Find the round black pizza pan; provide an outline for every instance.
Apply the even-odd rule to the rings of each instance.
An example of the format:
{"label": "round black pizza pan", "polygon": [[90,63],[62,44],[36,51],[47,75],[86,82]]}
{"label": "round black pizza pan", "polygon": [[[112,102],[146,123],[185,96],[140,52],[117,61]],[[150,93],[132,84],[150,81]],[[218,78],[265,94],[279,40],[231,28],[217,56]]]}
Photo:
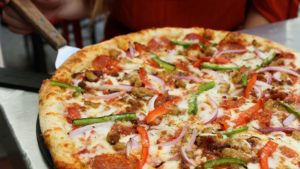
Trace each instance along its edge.
{"label": "round black pizza pan", "polygon": [[42,136],[39,120],[39,116],[37,119],[36,126],[36,135],[39,149],[43,157],[44,162],[45,162],[49,169],[54,169],[54,166],[50,153],[46,147],[45,142],[44,144],[44,140]]}

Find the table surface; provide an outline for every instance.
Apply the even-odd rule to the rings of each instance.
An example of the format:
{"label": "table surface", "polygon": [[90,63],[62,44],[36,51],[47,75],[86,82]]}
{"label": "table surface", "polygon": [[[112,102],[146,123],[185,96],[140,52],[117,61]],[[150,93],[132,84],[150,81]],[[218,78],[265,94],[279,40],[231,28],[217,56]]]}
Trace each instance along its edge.
{"label": "table surface", "polygon": [[259,27],[240,31],[241,32],[247,33],[260,36],[271,40],[282,44],[296,51],[300,51],[300,17],[298,18],[285,21],[271,24]]}
{"label": "table surface", "polygon": [[[0,87],[0,103],[4,110],[4,115],[8,123],[9,129],[17,143],[18,148],[24,159],[28,168],[37,169],[43,169],[47,168],[46,163],[44,162],[38,147],[36,136],[36,124],[38,109],[38,97],[37,93],[29,92],[26,91],[9,89]],[[240,32],[248,33],[261,36],[274,41],[278,42],[291,48],[297,51],[300,51],[300,18],[259,27],[247,30],[243,30]]]}

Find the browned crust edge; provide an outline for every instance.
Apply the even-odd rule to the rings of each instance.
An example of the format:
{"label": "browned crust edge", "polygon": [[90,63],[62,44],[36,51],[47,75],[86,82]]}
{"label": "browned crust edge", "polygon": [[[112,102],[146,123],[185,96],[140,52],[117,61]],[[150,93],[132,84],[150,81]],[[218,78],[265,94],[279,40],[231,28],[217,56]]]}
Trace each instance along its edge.
{"label": "browned crust edge", "polygon": [[[39,97],[39,119],[42,132],[45,142],[51,154],[56,167],[57,168],[71,169],[86,168],[90,168],[89,166],[82,163],[72,155],[77,151],[72,141],[69,137],[67,132],[68,130],[68,125],[66,120],[63,115],[64,110],[63,107],[63,99],[60,94],[63,89],[56,87],[50,85],[49,80],[45,80],[41,87]],[[51,79],[68,82],[70,82],[72,73],[81,71],[90,66],[91,61],[98,55],[107,53],[109,48],[118,47],[126,49],[129,41],[147,42],[149,40],[154,36],[160,36],[162,35],[170,38],[180,36],[180,35],[192,32],[197,32],[201,34],[205,31],[212,31],[222,37],[226,36],[228,32],[224,31],[218,31],[200,28],[175,28],[165,27],[167,28],[149,29],[140,31],[140,32],[119,36],[107,41],[94,45],[88,46],[73,55],[58,69]],[[243,37],[249,42],[255,39],[261,43],[276,48],[295,53],[290,49],[279,44],[254,35],[242,34]]]}

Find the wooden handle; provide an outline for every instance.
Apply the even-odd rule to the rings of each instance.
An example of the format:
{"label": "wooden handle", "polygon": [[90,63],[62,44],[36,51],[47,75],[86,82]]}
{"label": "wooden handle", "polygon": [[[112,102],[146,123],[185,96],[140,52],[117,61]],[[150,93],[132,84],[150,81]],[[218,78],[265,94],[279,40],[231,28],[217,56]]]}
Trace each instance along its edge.
{"label": "wooden handle", "polygon": [[66,41],[62,36],[56,29],[30,0],[29,1],[19,0],[10,0],[10,5],[28,22],[47,40],[53,48],[58,49],[61,47],[66,45]]}

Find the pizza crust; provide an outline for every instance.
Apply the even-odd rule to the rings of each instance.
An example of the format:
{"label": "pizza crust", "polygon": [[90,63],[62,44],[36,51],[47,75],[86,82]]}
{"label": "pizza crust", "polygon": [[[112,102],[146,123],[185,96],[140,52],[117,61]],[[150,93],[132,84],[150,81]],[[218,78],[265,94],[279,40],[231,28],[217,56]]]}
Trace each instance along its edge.
{"label": "pizza crust", "polygon": [[[50,85],[50,80],[45,80],[42,85],[39,96],[39,119],[42,133],[46,144],[52,156],[56,168],[72,169],[81,168],[86,169],[91,167],[86,164],[82,164],[73,154],[78,151],[72,141],[69,137],[68,132],[70,129],[64,115],[63,99],[61,95],[64,89]],[[217,40],[221,40],[230,32],[222,31],[216,31],[208,29],[198,28],[191,28],[187,29],[181,28],[161,28],[157,29],[149,29],[126,35],[119,36],[107,41],[95,45],[87,46],[70,57],[56,72],[51,79],[66,82],[71,82],[71,75],[74,73],[79,72],[91,66],[91,62],[100,54],[108,54],[110,48],[115,48],[128,49],[128,41],[136,41],[144,44],[152,38],[156,36],[165,36],[168,38],[176,38],[188,33],[197,33],[202,34],[206,31],[211,32],[215,35]],[[253,35],[241,34],[241,35],[247,42],[251,42],[254,39],[263,44],[273,48],[277,48],[295,53],[298,56],[300,56],[290,49],[279,44]]]}

